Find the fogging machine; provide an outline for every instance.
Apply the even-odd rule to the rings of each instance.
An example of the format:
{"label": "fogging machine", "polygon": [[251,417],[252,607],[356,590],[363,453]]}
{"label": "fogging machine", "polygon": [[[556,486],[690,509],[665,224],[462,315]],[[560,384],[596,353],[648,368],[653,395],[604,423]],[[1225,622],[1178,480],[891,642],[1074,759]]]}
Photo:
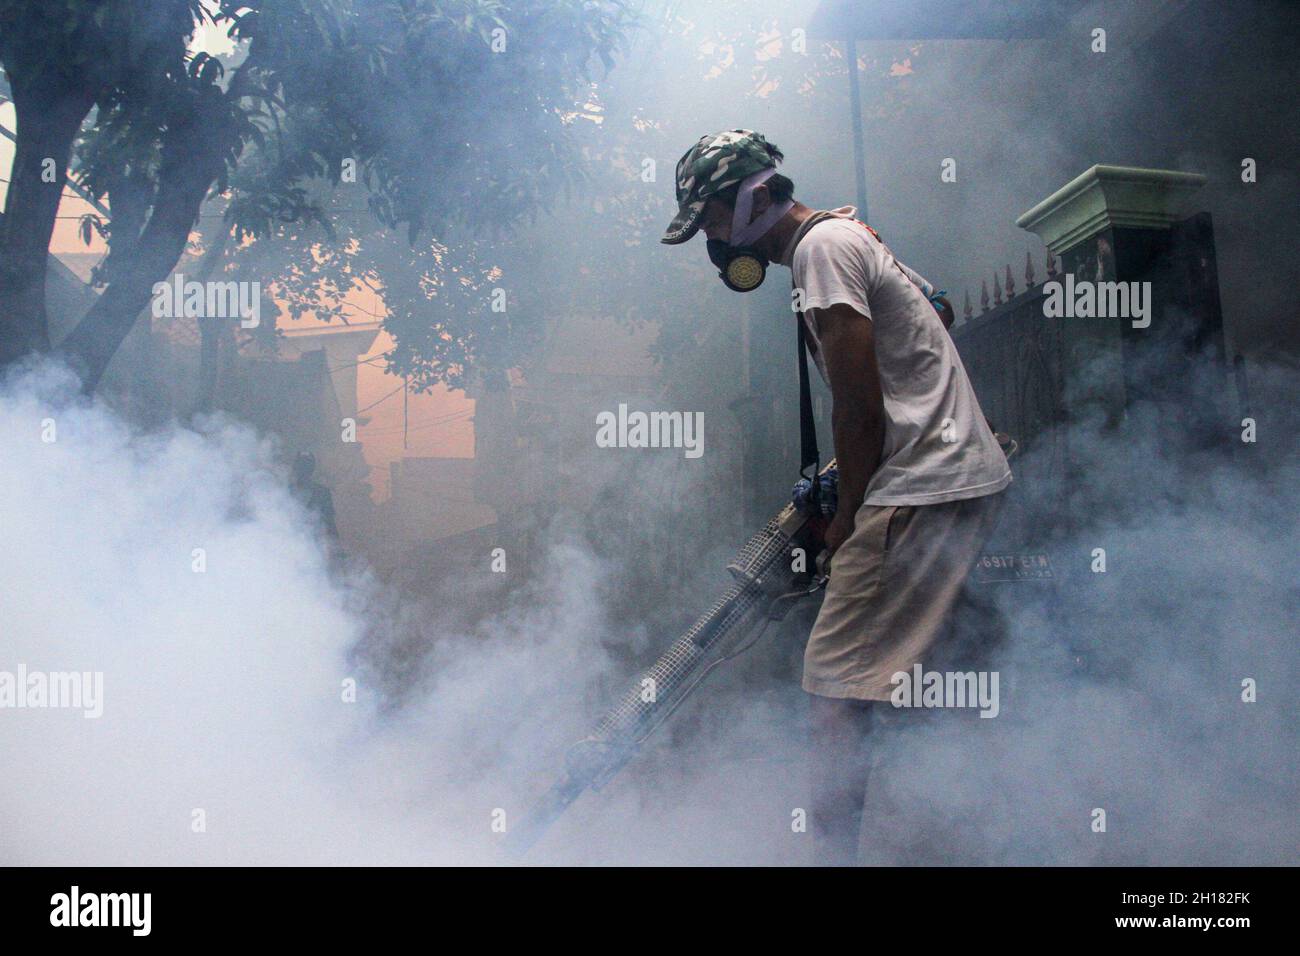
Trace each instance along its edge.
{"label": "fogging machine", "polygon": [[702,682],[713,669],[752,647],[762,636],[769,622],[783,619],[794,604],[819,592],[826,582],[823,536],[830,520],[818,497],[834,487],[835,461],[820,471],[811,497],[787,505],[750,538],[727,568],[733,580],[716,602],[639,677],[589,734],[569,749],[561,778],[545,793],[522,824],[507,835],[507,846],[516,856],[526,852],[586,789],[601,790],[632,757],[640,746]]}

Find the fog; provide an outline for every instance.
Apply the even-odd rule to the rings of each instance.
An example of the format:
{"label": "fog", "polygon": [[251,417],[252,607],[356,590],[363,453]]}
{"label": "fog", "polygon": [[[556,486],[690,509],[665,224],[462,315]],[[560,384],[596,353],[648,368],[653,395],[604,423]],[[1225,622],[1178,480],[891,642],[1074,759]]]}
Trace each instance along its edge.
{"label": "fog", "polygon": [[[816,209],[856,203],[843,45],[809,36],[805,53],[791,46],[817,3],[644,3],[640,25],[571,127],[586,178],[529,219],[486,237],[460,222],[431,238],[497,269],[516,311],[502,352],[550,413],[541,458],[493,477],[499,524],[470,550],[431,540],[395,568],[375,565],[386,531],[357,521],[332,546],[287,486],[292,449],[272,431],[222,410],[195,416],[139,408],[116,393],[88,398],[56,358],[0,378],[0,670],[102,672],[103,715],[89,720],[77,709],[8,709],[0,715],[0,861],[13,864],[512,864],[501,842],[611,702],[717,595],[728,557],[783,504],[797,474],[797,401],[785,270],[743,301],[718,283],[700,240],[672,248],[657,242],[674,211],[673,164],[702,133],[733,127],[757,128],[784,150],[796,197]],[[1049,40],[860,41],[870,219],[899,257],[961,302],[1009,264],[1020,282],[1027,251],[1042,281],[1045,248],[1013,220],[1096,162],[1186,170],[1210,177],[1194,206],[1213,213],[1228,351],[1245,354],[1258,441],[1239,441],[1241,397],[1198,384],[1190,394],[1225,403],[1225,444],[1212,451],[1170,445],[1159,417],[1134,415],[1118,433],[1088,419],[1069,423],[1066,440],[1088,467],[1089,523],[1053,543],[1057,585],[1009,584],[986,592],[999,623],[971,637],[1001,679],[1000,716],[887,714],[878,729],[861,853],[866,864],[1274,864],[1295,862],[1298,515],[1294,259],[1295,135],[1272,105],[1293,19],[1266,36],[1282,5],[1260,4],[1227,30],[1209,3],[1084,3]],[[810,864],[813,838],[790,825],[807,803],[807,701],[797,681],[813,607],[806,606],[708,681],[605,790],[584,795],[524,861],[539,864]],[[597,447],[597,417],[623,405],[702,416],[702,451]],[[739,472],[755,446],[775,456],[758,480]],[[484,141],[509,141],[508,128],[485,110]],[[1107,29],[1110,53],[1087,52],[1093,27]],[[1259,183],[1240,183],[1243,156],[1260,160]],[[497,437],[480,402],[477,447]],[[1049,500],[1032,518],[1047,529],[1061,519]],[[957,158],[957,183],[939,180],[944,158]],[[461,501],[431,494],[426,508],[457,509]],[[504,548],[505,574],[491,569],[494,546]],[[124,353],[115,374],[135,375]]]}

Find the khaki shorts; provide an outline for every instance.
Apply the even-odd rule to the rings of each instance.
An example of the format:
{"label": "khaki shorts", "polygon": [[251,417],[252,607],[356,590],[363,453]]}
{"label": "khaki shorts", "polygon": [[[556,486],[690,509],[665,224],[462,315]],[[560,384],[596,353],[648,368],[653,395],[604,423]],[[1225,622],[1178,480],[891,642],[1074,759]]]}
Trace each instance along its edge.
{"label": "khaki shorts", "polygon": [[892,675],[922,663],[942,636],[946,622],[963,589],[965,579],[997,522],[1003,495],[994,495],[932,505],[886,506],[863,504],[857,513],[854,530],[834,556],[824,601],[805,651],[803,689],[819,696],[865,700],[888,700],[893,689]]}

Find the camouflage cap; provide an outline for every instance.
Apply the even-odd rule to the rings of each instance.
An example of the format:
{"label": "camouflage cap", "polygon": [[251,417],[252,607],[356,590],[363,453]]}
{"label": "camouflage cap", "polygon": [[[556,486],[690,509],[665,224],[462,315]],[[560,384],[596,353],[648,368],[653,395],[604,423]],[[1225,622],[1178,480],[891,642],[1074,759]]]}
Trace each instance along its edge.
{"label": "camouflage cap", "polygon": [[676,168],[676,194],[679,210],[660,241],[667,244],[677,244],[689,240],[697,231],[699,218],[708,199],[761,170],[775,166],[783,157],[777,148],[766,141],[762,134],[747,129],[734,129],[704,136],[680,158]]}

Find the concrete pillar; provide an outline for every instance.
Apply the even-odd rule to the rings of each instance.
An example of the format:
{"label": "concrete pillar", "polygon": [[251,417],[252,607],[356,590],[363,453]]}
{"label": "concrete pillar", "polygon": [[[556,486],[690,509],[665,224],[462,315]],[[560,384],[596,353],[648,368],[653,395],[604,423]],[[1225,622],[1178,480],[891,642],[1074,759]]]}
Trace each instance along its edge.
{"label": "concrete pillar", "polygon": [[[1223,331],[1212,225],[1207,211],[1188,216],[1186,209],[1206,177],[1177,171],[1095,165],[1017,218],[1017,225],[1037,234],[1062,263],[1062,295],[1089,285],[1094,293],[1115,290],[1114,283],[1141,284],[1147,315],[1083,316],[1060,318],[1063,408],[1068,421],[1098,423],[1105,431],[1123,427],[1129,442],[1120,444],[1132,458],[1135,477],[1142,473],[1142,461],[1156,455],[1174,456],[1222,442],[1229,425],[1220,406],[1224,388]],[[1081,475],[1095,449],[1072,448],[1067,455],[1067,489],[1082,488]],[[1070,510],[1077,516],[1108,504],[1078,500]],[[1072,441],[1082,433],[1072,429]]]}

